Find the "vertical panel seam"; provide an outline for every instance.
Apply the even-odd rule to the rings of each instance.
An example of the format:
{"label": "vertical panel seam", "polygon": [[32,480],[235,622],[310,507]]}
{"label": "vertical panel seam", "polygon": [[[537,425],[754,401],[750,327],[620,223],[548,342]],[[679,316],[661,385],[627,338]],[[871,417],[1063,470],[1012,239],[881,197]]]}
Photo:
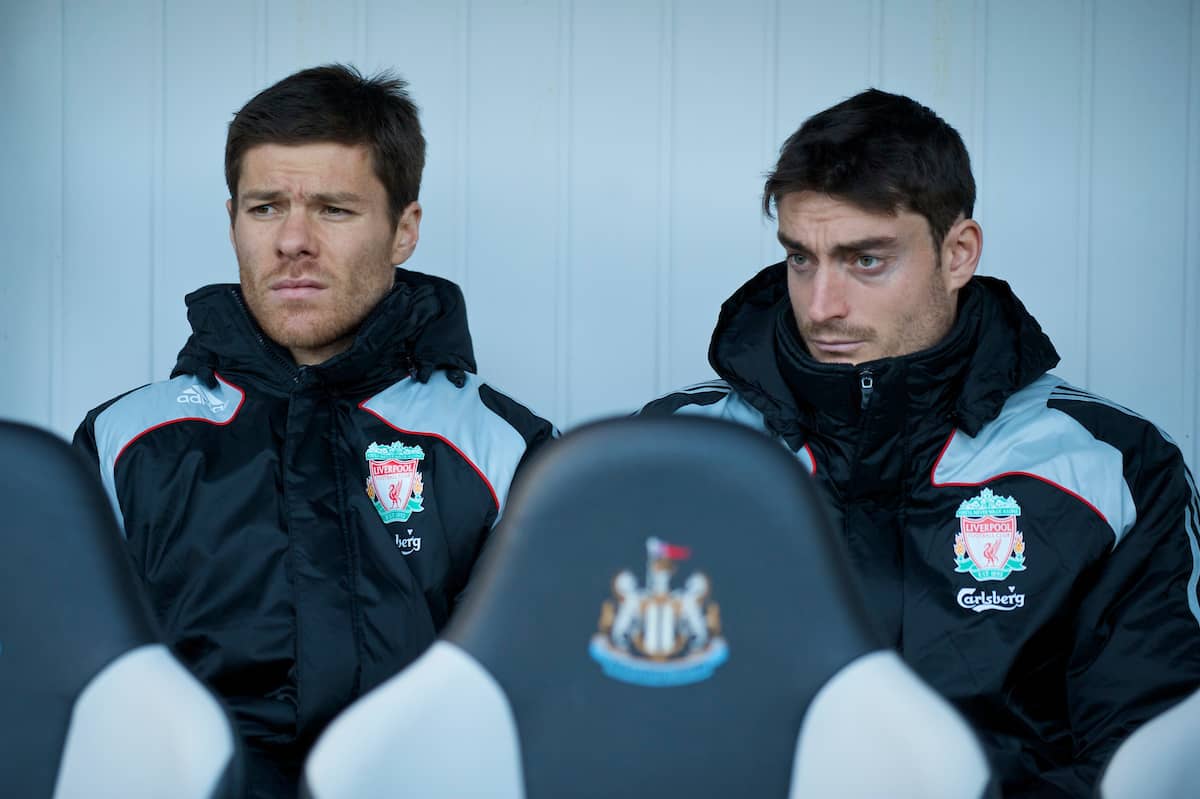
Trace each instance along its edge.
{"label": "vertical panel seam", "polygon": [[1090,273],[1090,253],[1091,249],[1093,165],[1095,58],[1095,13],[1092,3],[1083,0],[1080,4],[1081,49],[1078,177],[1076,283],[1078,289],[1076,293],[1077,334],[1084,351],[1082,377],[1083,385],[1091,385],[1092,348],[1090,341],[1090,323],[1093,300]]}
{"label": "vertical panel seam", "polygon": [[255,22],[256,28],[254,62],[254,85],[252,93],[259,91],[265,85],[267,70],[267,53],[269,42],[268,29],[268,0],[259,0],[256,6]]}
{"label": "vertical panel seam", "polygon": [[673,150],[672,143],[674,124],[674,0],[660,0],[659,123],[658,159],[659,163],[658,186],[658,230],[656,274],[657,324],[656,334],[657,340],[655,363],[656,381],[656,393],[661,394],[668,390],[668,375],[670,364],[670,322],[671,318],[670,297],[672,244],[673,194],[671,190]]}
{"label": "vertical panel seam", "polygon": [[571,340],[571,260],[570,256],[571,210],[570,206],[572,135],[571,103],[573,86],[571,61],[573,50],[573,0],[559,0],[558,60],[559,66],[557,171],[558,175],[558,218],[557,222],[555,278],[554,283],[556,318],[555,355],[556,415],[560,425],[573,422],[569,386],[569,348]]}
{"label": "vertical panel seam", "polygon": [[[764,17],[764,104],[763,125],[764,167],[771,169],[775,160],[777,142],[779,95],[779,32],[780,0],[769,0]],[[776,244],[772,235],[761,236],[760,260],[763,265],[771,263]],[[755,206],[759,224],[769,228],[768,221],[760,211],[761,203]]]}
{"label": "vertical panel seam", "polygon": [[[1184,208],[1185,229],[1186,233],[1184,262],[1185,304],[1183,319],[1192,321],[1185,332],[1185,362],[1181,371],[1186,374],[1190,365],[1197,363],[1200,340],[1200,281],[1193,272],[1200,267],[1200,225],[1195,218],[1200,200],[1200,0],[1191,0],[1190,9],[1187,108],[1187,168],[1185,172],[1187,179]],[[1191,381],[1184,381],[1184,407],[1191,409],[1191,424],[1188,432],[1191,438],[1191,465],[1193,472],[1200,463],[1200,409],[1196,401],[1200,394],[1200,370],[1194,370]]]}
{"label": "vertical panel seam", "polygon": [[165,206],[166,138],[166,27],[167,5],[166,0],[159,0],[158,41],[154,53],[155,64],[151,71],[157,84],[152,86],[151,119],[151,152],[150,223],[149,308],[148,318],[149,336],[147,375],[146,383],[152,381],[156,373],[158,343],[157,326],[158,287],[160,282],[158,277],[165,255]]}
{"label": "vertical panel seam", "polygon": [[884,0],[872,0],[870,5],[868,43],[868,77],[872,88],[882,88],[883,79],[884,41]]}
{"label": "vertical panel seam", "polygon": [[64,362],[65,324],[64,306],[65,302],[65,268],[66,240],[68,233],[66,216],[67,176],[67,95],[66,0],[60,0],[59,7],[60,111],[59,173],[58,177],[59,231],[51,269],[50,286],[51,307],[50,312],[51,343],[50,353],[48,422],[57,429],[64,429],[63,408],[63,389],[65,374]]}
{"label": "vertical panel seam", "polygon": [[977,219],[983,216],[980,208],[983,196],[978,187],[987,185],[988,161],[987,154],[987,103],[989,83],[988,78],[988,0],[976,0],[974,11],[974,46],[975,50],[974,77],[974,89],[972,97],[972,143],[974,150],[972,156],[976,180],[976,196],[973,216]]}
{"label": "vertical panel seam", "polygon": [[367,22],[368,10],[367,0],[355,0],[354,12],[355,24],[355,33],[354,50],[358,68],[366,74],[370,72],[372,68],[368,66],[367,61],[368,38],[367,34],[368,28]]}
{"label": "vertical panel seam", "polygon": [[460,0],[461,25],[460,44],[462,49],[459,78],[460,82],[457,140],[458,157],[456,167],[458,171],[456,178],[457,187],[456,208],[459,223],[456,259],[457,278],[464,295],[469,297],[469,266],[470,216],[469,202],[470,180],[470,141],[472,60],[471,45],[471,0]]}

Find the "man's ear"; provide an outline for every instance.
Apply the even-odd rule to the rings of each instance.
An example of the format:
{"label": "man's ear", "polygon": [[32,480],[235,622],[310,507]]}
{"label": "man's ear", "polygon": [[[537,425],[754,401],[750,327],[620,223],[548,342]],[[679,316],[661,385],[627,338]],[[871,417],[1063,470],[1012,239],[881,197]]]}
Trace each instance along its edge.
{"label": "man's ear", "polygon": [[395,229],[391,257],[391,264],[396,265],[403,264],[412,254],[419,240],[419,231],[422,214],[422,208],[418,202],[414,201],[403,209]]}
{"label": "man's ear", "polygon": [[236,245],[234,235],[235,212],[232,199],[228,199],[225,205],[230,219],[229,236],[230,242],[234,247],[236,252]]}
{"label": "man's ear", "polygon": [[982,253],[982,228],[976,221],[968,218],[958,220],[950,229],[942,242],[941,259],[946,270],[947,286],[953,291],[961,289],[975,274]]}

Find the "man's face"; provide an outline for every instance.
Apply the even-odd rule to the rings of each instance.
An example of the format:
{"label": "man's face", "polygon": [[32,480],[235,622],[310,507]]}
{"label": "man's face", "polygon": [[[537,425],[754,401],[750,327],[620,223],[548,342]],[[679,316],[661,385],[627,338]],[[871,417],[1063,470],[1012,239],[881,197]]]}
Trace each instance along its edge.
{"label": "man's face", "polygon": [[[947,236],[940,253],[934,247],[927,219],[904,209],[893,215],[871,212],[828,195],[807,191],[785,194],[778,202],[778,236],[788,254],[787,286],[798,329],[812,357],[820,362],[856,364],[881,358],[904,355],[931,347],[947,334],[955,319],[957,292],[973,274],[981,242],[978,225],[971,220],[960,220]],[[966,230],[966,245],[960,240]]]}
{"label": "man's face", "polygon": [[242,290],[253,317],[272,340],[289,349],[298,364],[317,364],[348,348],[360,323],[391,289],[394,277],[393,265],[403,263],[411,254],[418,240],[421,209],[415,201],[405,208],[397,225],[391,223],[386,189],[373,170],[366,146],[333,143],[314,143],[297,145],[264,144],[249,149],[243,156],[235,210],[230,202],[231,239],[237,255]]}

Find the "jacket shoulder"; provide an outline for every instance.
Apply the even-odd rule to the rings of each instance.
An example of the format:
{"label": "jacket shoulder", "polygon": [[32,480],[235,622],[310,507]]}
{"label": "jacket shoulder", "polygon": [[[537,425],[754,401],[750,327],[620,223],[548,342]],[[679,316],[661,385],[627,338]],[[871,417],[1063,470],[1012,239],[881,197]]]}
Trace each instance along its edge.
{"label": "jacket shoulder", "polygon": [[1182,454],[1178,446],[1167,433],[1152,421],[1136,412],[1111,400],[1059,380],[1047,397],[1047,406],[1069,416],[1088,431],[1097,439],[1119,450],[1130,460],[1145,464],[1159,460],[1182,461]]}
{"label": "jacket shoulder", "polygon": [[409,379],[399,381],[361,403],[359,407],[396,431],[439,439],[465,460],[478,474],[492,494],[499,511],[502,507],[517,468],[527,452],[555,434],[552,424],[473,374],[467,373],[461,388],[452,382],[440,371],[435,371],[428,382],[422,383]]}
{"label": "jacket shoulder", "polygon": [[816,472],[816,463],[811,449],[803,442],[790,445],[769,428],[763,413],[748,402],[724,380],[712,380],[688,386],[654,400],[644,406],[639,413],[647,416],[692,415],[725,420],[746,426],[779,441],[798,458],[811,475]]}
{"label": "jacket shoulder", "polygon": [[1151,462],[1178,469],[1184,468],[1178,449],[1155,425],[1139,415],[1108,400],[1075,387],[1049,372],[1009,398],[998,416],[983,427],[973,439],[960,431],[954,433],[935,464],[931,478],[934,485],[977,484],[1008,474],[1026,474],[1059,487],[1089,505],[1109,524],[1118,543],[1137,521],[1136,481],[1130,467]]}
{"label": "jacket shoulder", "polygon": [[172,379],[149,384],[126,394],[94,411],[94,428],[99,455],[108,454],[115,460],[129,445],[148,432],[176,422],[195,420],[217,425],[229,424],[239,412],[245,400],[244,390],[218,376],[216,387],[210,388],[194,375],[181,375]]}
{"label": "jacket shoulder", "polygon": [[[721,418],[728,418],[731,413],[743,413],[747,409],[761,419],[761,415],[745,402],[741,398],[725,380],[709,380],[686,386],[657,398],[645,404],[640,411],[640,415],[657,416],[680,414],[690,414]],[[745,414],[746,418],[740,421],[750,422],[754,418],[749,414]],[[753,426],[762,427],[761,423]]]}
{"label": "jacket shoulder", "polygon": [[691,385],[660,397],[646,404],[640,411],[641,415],[656,416],[682,414],[705,416],[733,421],[753,428],[762,432],[769,432],[763,414],[751,405],[724,380],[712,380]]}
{"label": "jacket shoulder", "polygon": [[218,376],[216,387],[209,388],[196,376],[182,375],[170,380],[151,383],[114,398],[89,412],[75,437],[75,443],[86,450],[97,460],[101,479],[112,503],[120,514],[115,475],[117,464],[123,454],[146,434],[171,424],[186,421],[197,421],[220,426],[226,425],[233,421],[244,403],[245,391]]}

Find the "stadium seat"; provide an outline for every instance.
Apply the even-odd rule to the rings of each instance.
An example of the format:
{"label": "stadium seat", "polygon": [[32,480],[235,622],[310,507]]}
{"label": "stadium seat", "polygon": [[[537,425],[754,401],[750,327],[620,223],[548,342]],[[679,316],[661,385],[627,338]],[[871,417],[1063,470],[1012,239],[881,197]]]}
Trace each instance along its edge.
{"label": "stadium seat", "polygon": [[11,797],[119,797],[123,799],[236,797],[240,792],[240,753],[229,718],[219,702],[161,644],[135,581],[113,511],[97,475],[68,444],[50,434],[25,425],[0,420],[0,534],[0,754],[0,795]]}
{"label": "stadium seat", "polygon": [[332,723],[309,756],[301,795],[311,799],[387,796],[456,797],[907,797],[960,799],[990,795],[995,788],[975,734],[957,713],[880,644],[852,582],[849,566],[809,477],[786,450],[766,437],[733,424],[698,418],[634,418],[595,423],[545,447],[518,481],[465,601],[438,642],[411,666],[363,697]]}
{"label": "stadium seat", "polygon": [[1101,778],[1099,792],[1100,799],[1173,799],[1200,795],[1200,690],[1189,697],[1147,722],[1122,743],[1110,760]]}

